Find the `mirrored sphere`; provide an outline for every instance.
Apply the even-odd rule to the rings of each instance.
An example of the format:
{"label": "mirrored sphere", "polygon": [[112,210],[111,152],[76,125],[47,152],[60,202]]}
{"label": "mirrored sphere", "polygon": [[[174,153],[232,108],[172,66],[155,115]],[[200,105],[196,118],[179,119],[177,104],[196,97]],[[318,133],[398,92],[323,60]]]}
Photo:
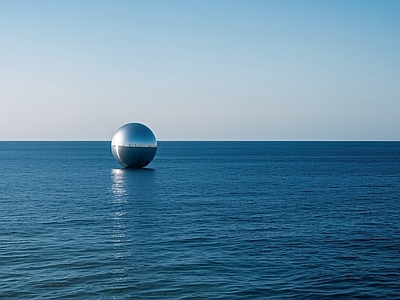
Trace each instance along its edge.
{"label": "mirrored sphere", "polygon": [[114,157],[121,166],[128,168],[142,168],[146,166],[151,162],[155,155],[157,150],[157,143],[156,138],[152,131],[145,125],[138,123],[128,123],[119,128],[112,138],[111,147],[112,153]]}

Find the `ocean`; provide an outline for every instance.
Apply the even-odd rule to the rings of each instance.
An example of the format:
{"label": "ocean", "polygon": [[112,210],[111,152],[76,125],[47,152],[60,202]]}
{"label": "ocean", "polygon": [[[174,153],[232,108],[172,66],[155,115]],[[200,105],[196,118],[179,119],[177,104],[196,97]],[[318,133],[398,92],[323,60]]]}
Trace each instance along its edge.
{"label": "ocean", "polygon": [[341,299],[400,299],[400,142],[159,142],[156,157],[146,169],[133,170],[120,168],[112,156],[109,142],[2,142],[0,148],[0,299]]}

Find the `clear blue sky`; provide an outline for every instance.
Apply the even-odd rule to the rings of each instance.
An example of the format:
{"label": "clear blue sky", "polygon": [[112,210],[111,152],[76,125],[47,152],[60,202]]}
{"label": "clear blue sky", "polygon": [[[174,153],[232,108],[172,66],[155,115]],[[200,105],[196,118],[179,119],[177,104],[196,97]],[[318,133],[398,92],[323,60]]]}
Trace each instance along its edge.
{"label": "clear blue sky", "polygon": [[49,1],[1,0],[0,6],[0,140],[109,140],[119,127],[128,122],[140,122],[149,126],[160,140],[400,140],[400,1],[378,0],[251,1],[219,0],[175,1],[87,1],[83,0]]}

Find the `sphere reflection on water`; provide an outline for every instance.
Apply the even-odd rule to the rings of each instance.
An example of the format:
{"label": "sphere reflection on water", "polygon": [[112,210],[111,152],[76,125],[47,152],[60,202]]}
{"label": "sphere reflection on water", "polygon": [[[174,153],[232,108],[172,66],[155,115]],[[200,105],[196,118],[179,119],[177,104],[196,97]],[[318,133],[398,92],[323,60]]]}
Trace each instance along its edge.
{"label": "sphere reflection on water", "polygon": [[111,146],[112,154],[119,164],[127,168],[142,168],[146,166],[151,162],[155,155],[157,150],[157,143],[156,138],[152,131],[145,125],[138,123],[128,123],[119,128],[112,138]]}

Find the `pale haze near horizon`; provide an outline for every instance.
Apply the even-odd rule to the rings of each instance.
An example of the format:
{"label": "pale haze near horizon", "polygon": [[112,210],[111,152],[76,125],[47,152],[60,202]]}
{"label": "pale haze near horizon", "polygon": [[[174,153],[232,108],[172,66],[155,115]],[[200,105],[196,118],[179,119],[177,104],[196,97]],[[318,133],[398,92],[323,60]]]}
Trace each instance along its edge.
{"label": "pale haze near horizon", "polygon": [[109,140],[120,126],[129,122],[139,122],[148,125],[160,140],[400,140],[400,1],[210,1],[0,1],[0,140]]}

